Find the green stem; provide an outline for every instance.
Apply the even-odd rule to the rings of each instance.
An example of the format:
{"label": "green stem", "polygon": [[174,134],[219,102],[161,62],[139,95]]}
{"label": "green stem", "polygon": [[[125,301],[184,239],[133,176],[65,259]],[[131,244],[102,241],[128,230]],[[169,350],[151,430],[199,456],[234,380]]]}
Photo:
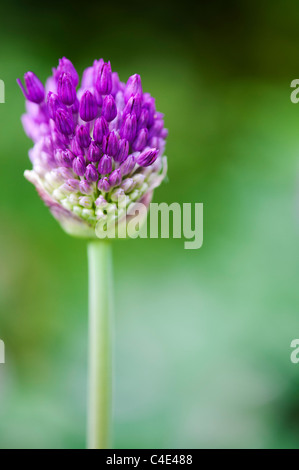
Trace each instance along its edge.
{"label": "green stem", "polygon": [[88,430],[87,443],[89,449],[106,449],[111,448],[111,425],[112,391],[112,324],[111,300],[112,294],[112,266],[111,247],[110,242],[103,240],[89,242],[88,249],[89,281],[89,380],[88,403]]}

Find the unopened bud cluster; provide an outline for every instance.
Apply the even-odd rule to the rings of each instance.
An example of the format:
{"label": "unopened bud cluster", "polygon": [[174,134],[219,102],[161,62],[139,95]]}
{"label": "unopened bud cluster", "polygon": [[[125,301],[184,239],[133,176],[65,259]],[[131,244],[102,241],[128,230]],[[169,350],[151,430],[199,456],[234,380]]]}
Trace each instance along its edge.
{"label": "unopened bud cluster", "polygon": [[34,169],[25,171],[25,177],[35,185],[41,197],[67,232],[77,236],[94,237],[96,224],[100,220],[109,219],[110,214],[117,218],[122,218],[123,209],[135,202],[150,202],[154,188],[160,185],[166,174],[166,159],[163,155],[167,131],[164,127],[163,115],[156,111],[154,98],[148,93],[143,93],[140,76],[136,74],[130,77],[126,84],[120,81],[117,72],[112,72],[110,62],[105,63],[103,59],[98,60],[84,71],[79,89],[79,76],[72,63],[63,57],[44,86],[35,74],[28,72],[24,75],[25,86],[18,80],[26,99],[26,113],[21,117],[26,134],[34,141],[34,146],[28,153]]}

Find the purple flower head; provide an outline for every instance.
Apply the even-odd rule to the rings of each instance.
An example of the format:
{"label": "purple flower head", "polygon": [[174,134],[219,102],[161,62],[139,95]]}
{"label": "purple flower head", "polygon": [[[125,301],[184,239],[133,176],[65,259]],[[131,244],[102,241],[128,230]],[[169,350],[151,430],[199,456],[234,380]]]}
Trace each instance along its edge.
{"label": "purple flower head", "polygon": [[105,154],[104,154],[100,161],[98,166],[98,170],[101,175],[105,175],[110,173],[112,169],[112,158],[109,156]]}
{"label": "purple flower head", "polygon": [[156,160],[158,155],[158,151],[155,149],[150,149],[142,152],[137,159],[137,164],[143,167],[146,167],[152,165]]}
{"label": "purple flower head", "polygon": [[120,132],[122,138],[126,139],[131,143],[134,139],[136,134],[137,128],[137,122],[136,115],[134,114],[128,114],[124,119]]}
{"label": "purple flower head", "polygon": [[89,130],[88,125],[79,125],[76,130],[76,134],[77,140],[79,144],[82,148],[86,148],[89,147],[91,140],[90,134]]}
{"label": "purple flower head", "polygon": [[100,160],[101,156],[102,155],[101,150],[94,140],[90,145],[88,151],[87,159],[92,162],[97,162]]}
{"label": "purple flower head", "polygon": [[44,100],[45,94],[44,88],[43,85],[36,75],[32,72],[28,72],[24,75],[24,79],[27,90],[24,87],[20,79],[17,79],[17,83],[18,83],[26,99],[30,101],[38,104],[42,102]]}
{"label": "purple flower head", "polygon": [[58,82],[58,95],[62,103],[69,106],[73,104],[75,102],[76,98],[76,90],[71,75],[67,72],[65,72],[60,75]]}
{"label": "purple flower head", "polygon": [[109,127],[106,119],[102,116],[96,120],[94,125],[93,136],[95,141],[99,144],[101,144],[103,140],[103,137],[107,135],[109,132]]}
{"label": "purple flower head", "polygon": [[55,75],[56,80],[59,80],[60,75],[63,73],[68,73],[72,78],[73,83],[76,88],[79,82],[79,77],[77,72],[71,61],[64,57],[61,59],[59,59],[59,64],[57,68],[54,72],[54,77]]}
{"label": "purple flower head", "polygon": [[78,176],[82,176],[84,175],[86,166],[84,157],[82,156],[77,156],[73,161],[73,166],[72,164],[73,170]]}
{"label": "purple flower head", "polygon": [[114,158],[115,161],[121,163],[126,159],[129,153],[129,142],[125,139],[121,139],[120,141],[119,139],[118,151]]}
{"label": "purple flower head", "polygon": [[122,180],[122,175],[120,169],[117,169],[112,172],[109,177],[109,182],[111,187],[118,186],[121,184]]}
{"label": "purple flower head", "polygon": [[58,108],[55,114],[55,122],[58,129],[61,133],[68,136],[74,132],[74,123],[72,118],[68,111],[62,108]]}
{"label": "purple flower head", "polygon": [[81,119],[86,122],[91,121],[96,117],[98,109],[98,106],[95,98],[93,94],[88,90],[86,90],[81,97],[79,111]]}
{"label": "purple flower head", "polygon": [[110,62],[106,63],[104,63],[100,69],[98,67],[96,82],[96,86],[97,90],[100,94],[105,95],[110,94],[112,89],[112,75]]}
{"label": "purple flower head", "polygon": [[124,93],[124,97],[126,102],[130,99],[132,95],[134,95],[138,94],[142,95],[142,90],[141,79],[140,75],[136,74],[129,77],[129,78],[126,85]]}
{"label": "purple flower head", "polygon": [[107,136],[105,135],[102,142],[103,152],[110,156],[114,156],[113,157],[117,154],[118,150],[118,139],[116,134],[115,131],[111,131]]}
{"label": "purple flower head", "polygon": [[18,81],[26,98],[26,114],[21,118],[26,133],[33,140],[34,145],[29,154],[33,169],[25,172],[26,178],[35,185],[40,195],[66,231],[72,234],[91,238],[96,236],[96,225],[99,220],[106,220],[112,213],[126,224],[126,218],[123,214],[124,206],[118,207],[122,200],[129,204],[140,201],[149,205],[154,188],[160,185],[166,173],[166,159],[163,155],[167,131],[164,127],[164,115],[156,111],[154,98],[148,93],[143,93],[140,76],[136,74],[131,76],[126,83],[122,82],[117,73],[112,71],[110,63],[102,59],[96,60],[83,73],[80,88],[78,74],[74,66],[67,58],[63,57],[59,62],[57,69],[52,69],[53,73],[46,81],[45,87],[31,71],[24,75],[25,85]]}
{"label": "purple flower head", "polygon": [[112,121],[116,116],[117,114],[117,110],[115,101],[112,95],[106,95],[103,101],[102,114],[102,115],[108,122]]}

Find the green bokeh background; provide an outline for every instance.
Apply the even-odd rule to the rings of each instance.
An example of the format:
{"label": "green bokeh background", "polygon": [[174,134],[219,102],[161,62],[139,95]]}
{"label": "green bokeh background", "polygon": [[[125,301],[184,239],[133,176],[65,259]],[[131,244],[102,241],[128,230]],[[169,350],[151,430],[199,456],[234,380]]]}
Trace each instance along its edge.
{"label": "green bokeh background", "polygon": [[299,76],[299,7],[296,1],[197,2],[197,6],[167,1],[77,4],[70,2],[45,4],[14,0],[2,6],[0,38],[0,78],[5,81],[6,103],[0,105],[1,230],[0,235],[0,337],[6,344],[6,364],[0,366],[0,448],[85,448],[87,343],[87,273],[86,244],[65,234],[39,199],[33,187],[23,177],[23,170],[30,167],[27,152],[31,144],[21,128],[20,116],[24,109],[24,100],[14,80],[30,69],[45,80],[62,55],[69,57],[81,73],[97,57],[109,59],[122,80],[137,72],[141,74],[144,88],[155,96],[158,110],[164,112],[169,134],[167,146],[170,180],[155,192],[155,202],[204,202],[204,246],[199,250],[184,250],[183,240],[132,240],[114,242],[114,257],[116,333],[114,415],[114,447],[119,448],[299,448],[299,366],[290,362],[290,340],[299,337],[299,262],[298,251],[299,229],[299,106],[290,102],[290,82]]}

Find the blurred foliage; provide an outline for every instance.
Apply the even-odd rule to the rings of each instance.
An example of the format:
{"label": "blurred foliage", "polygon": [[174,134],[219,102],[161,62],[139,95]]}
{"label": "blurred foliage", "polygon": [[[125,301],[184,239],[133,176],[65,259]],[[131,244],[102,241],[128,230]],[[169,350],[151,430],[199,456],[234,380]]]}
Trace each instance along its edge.
{"label": "blurred foliage", "polygon": [[20,122],[25,102],[14,80],[30,69],[44,80],[63,54],[72,60],[80,72],[96,58],[110,59],[122,80],[137,72],[142,76],[144,89],[152,93],[169,129],[167,153],[169,160],[169,182],[156,191],[155,201],[204,202],[204,246],[198,251],[183,250],[183,240],[140,240],[116,241],[114,248],[116,335],[114,443],[116,448],[278,447],[297,448],[299,436],[298,366],[290,362],[290,341],[298,336],[299,275],[298,232],[299,107],[290,102],[290,81],[298,77],[299,11],[297,1],[275,2],[197,2],[196,6],[153,1],[145,5],[135,2],[90,2],[84,7],[73,2],[53,3],[48,10],[43,3],[14,1],[5,6],[0,33],[0,77],[6,84],[6,103],[0,105],[1,164],[1,196],[0,337],[6,343],[6,365],[0,365],[0,448],[80,448],[85,446],[86,391],[87,271],[85,243],[65,235],[39,199],[34,189],[23,177],[23,171],[30,166],[26,152],[31,144],[24,134]]}

